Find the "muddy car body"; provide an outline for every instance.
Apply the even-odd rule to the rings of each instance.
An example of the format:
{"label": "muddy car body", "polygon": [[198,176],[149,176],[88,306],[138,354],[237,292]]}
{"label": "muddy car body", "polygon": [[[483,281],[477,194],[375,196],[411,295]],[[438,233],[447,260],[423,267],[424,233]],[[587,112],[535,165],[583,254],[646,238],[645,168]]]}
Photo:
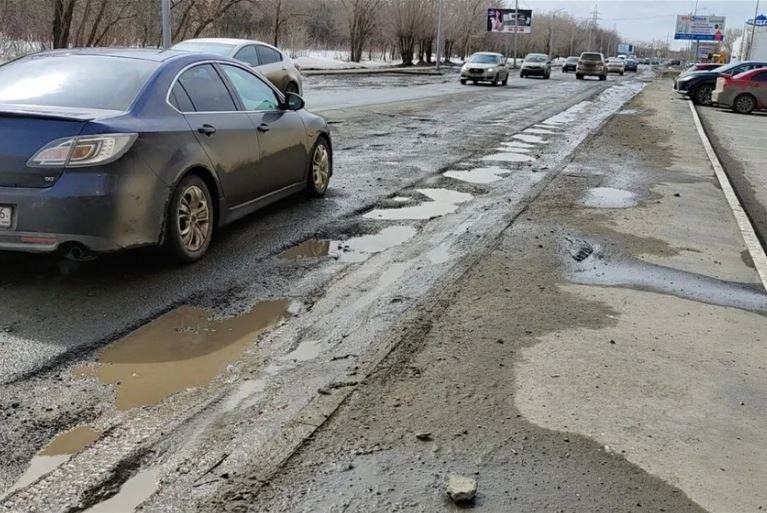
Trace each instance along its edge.
{"label": "muddy car body", "polygon": [[757,69],[731,77],[728,76],[717,78],[717,86],[712,95],[712,102],[716,105],[727,107],[738,113],[749,114],[756,110],[767,110],[767,69]]}
{"label": "muddy car body", "polygon": [[576,78],[580,80],[587,76],[595,76],[602,80],[606,80],[607,76],[607,69],[603,54],[595,52],[584,52],[579,59],[576,70]]}

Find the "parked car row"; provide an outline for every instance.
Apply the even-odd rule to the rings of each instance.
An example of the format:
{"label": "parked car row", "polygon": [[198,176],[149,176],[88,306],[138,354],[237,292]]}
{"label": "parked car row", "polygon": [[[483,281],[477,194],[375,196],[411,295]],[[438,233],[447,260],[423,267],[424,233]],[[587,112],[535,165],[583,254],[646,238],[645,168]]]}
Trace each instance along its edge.
{"label": "parked car row", "polygon": [[704,106],[719,105],[732,109],[737,112],[746,114],[758,110],[767,109],[767,62],[759,61],[746,61],[724,65],[711,69],[707,65],[697,69],[690,68],[674,80],[673,87],[676,92],[690,98],[695,104]]}

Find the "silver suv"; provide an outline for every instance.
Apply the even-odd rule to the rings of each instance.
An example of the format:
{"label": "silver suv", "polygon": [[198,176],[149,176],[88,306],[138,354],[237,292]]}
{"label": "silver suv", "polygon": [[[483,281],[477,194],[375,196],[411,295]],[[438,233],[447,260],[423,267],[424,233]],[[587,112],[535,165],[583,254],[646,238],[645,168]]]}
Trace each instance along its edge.
{"label": "silver suv", "polygon": [[595,52],[583,52],[580,57],[576,69],[576,79],[581,80],[586,76],[597,76],[601,80],[606,80],[607,76],[607,68],[603,54]]}

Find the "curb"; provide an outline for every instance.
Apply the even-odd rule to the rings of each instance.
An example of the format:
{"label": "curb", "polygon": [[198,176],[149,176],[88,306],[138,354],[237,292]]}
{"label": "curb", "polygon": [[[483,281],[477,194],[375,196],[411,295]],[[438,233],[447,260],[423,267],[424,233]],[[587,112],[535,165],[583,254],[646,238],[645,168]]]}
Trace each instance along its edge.
{"label": "curb", "polygon": [[718,180],[740,229],[743,238],[763,286],[767,291],[767,255],[754,229],[750,218],[741,203],[737,193],[729,180],[726,170],[722,165],[709,139],[696,108],[691,101],[690,106],[696,128],[716,175]]}

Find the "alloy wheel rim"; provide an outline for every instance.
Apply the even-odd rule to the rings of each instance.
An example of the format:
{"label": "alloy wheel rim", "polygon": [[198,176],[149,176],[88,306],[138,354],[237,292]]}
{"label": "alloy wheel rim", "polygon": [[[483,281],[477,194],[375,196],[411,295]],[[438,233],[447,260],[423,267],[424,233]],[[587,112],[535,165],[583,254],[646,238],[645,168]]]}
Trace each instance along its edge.
{"label": "alloy wheel rim", "polygon": [[745,96],[743,97],[738,98],[737,102],[737,106],[738,110],[742,112],[746,112],[750,110],[752,105],[752,101],[750,97]]}
{"label": "alloy wheel rim", "polygon": [[312,161],[312,170],[314,186],[318,192],[323,192],[327,188],[329,176],[330,165],[328,152],[324,145],[320,144],[315,149]]}
{"label": "alloy wheel rim", "polygon": [[707,87],[703,87],[698,93],[698,98],[701,103],[706,104],[710,102],[711,101],[712,93],[712,89],[711,89]]}
{"label": "alloy wheel rim", "polygon": [[184,190],[179,204],[177,216],[178,224],[178,228],[181,240],[187,250],[191,252],[196,252],[204,247],[209,237],[210,221],[210,210],[207,198],[201,188],[195,185],[192,185]]}

